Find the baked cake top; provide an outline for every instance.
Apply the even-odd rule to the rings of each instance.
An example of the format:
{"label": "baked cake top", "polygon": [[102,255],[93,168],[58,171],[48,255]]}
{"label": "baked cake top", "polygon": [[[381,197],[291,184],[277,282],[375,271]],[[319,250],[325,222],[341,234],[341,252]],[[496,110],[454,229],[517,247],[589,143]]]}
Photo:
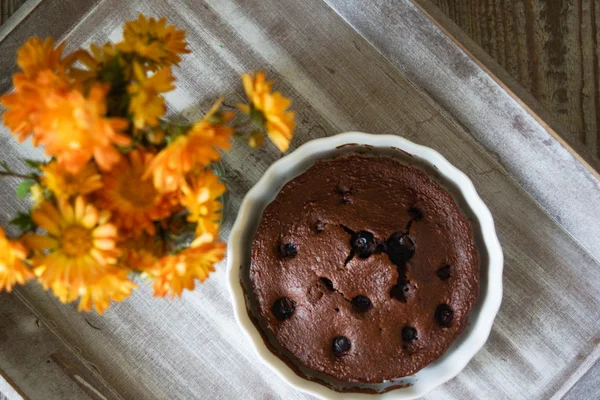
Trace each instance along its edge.
{"label": "baked cake top", "polygon": [[479,259],[470,226],[450,194],[417,168],[404,165],[392,158],[352,155],[319,162],[286,185],[264,212],[252,245],[249,299],[256,309],[253,315],[276,354],[295,366],[310,370],[313,380],[322,374],[344,383],[377,383],[413,374],[441,356],[464,329],[479,290]]}

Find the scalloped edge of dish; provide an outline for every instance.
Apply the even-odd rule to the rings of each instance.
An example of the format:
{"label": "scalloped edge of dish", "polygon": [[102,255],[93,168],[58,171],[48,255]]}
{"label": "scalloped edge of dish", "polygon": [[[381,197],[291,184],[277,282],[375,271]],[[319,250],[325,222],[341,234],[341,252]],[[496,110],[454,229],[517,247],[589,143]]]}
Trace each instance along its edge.
{"label": "scalloped edge of dish", "polygon": [[[310,141],[271,165],[260,179],[243,199],[228,241],[227,260],[227,275],[236,320],[261,361],[291,386],[303,392],[325,399],[349,399],[364,400],[376,397],[387,400],[406,400],[420,397],[458,375],[487,341],[502,300],[503,253],[497,237],[492,215],[477,193],[471,180],[435,150],[412,142],[399,136],[389,135],[376,135],[357,132],[349,132]],[[301,377],[267,347],[262,336],[248,315],[245,297],[240,281],[240,266],[248,262],[244,254],[252,243],[244,240],[252,221],[262,216],[262,209],[257,217],[256,211],[266,200],[272,201],[284,184],[303,172],[320,159],[332,157],[347,145],[365,146],[377,153],[377,149],[394,149],[417,158],[438,170],[443,179],[451,183],[461,195],[479,224],[482,244],[487,254],[487,260],[483,260],[479,271],[485,271],[487,279],[469,319],[469,325],[443,356],[411,377],[412,384],[407,387],[397,388],[381,394],[369,394],[335,391],[324,385]]]}

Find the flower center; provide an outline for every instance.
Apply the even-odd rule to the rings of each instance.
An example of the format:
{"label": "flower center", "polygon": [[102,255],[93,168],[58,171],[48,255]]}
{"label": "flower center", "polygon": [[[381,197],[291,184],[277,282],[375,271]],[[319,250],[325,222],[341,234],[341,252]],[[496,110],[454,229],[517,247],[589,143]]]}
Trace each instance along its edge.
{"label": "flower center", "polygon": [[89,253],[93,245],[93,239],[90,230],[87,229],[80,225],[71,225],[64,230],[61,239],[61,246],[64,253],[70,257],[77,258]]}
{"label": "flower center", "polygon": [[66,194],[70,195],[75,194],[77,193],[80,187],[80,183],[76,177],[70,174],[66,174],[63,179],[64,179],[65,190]]}
{"label": "flower center", "polygon": [[157,193],[151,180],[141,180],[141,176],[127,176],[122,179],[119,191],[120,194],[123,199],[130,203],[133,208],[145,208],[153,206],[158,193]]}

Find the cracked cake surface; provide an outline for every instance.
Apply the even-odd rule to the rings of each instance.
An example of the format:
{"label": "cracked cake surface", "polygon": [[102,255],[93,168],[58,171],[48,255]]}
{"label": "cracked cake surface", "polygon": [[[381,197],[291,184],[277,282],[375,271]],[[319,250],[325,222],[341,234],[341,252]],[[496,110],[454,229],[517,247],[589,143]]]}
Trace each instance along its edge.
{"label": "cracked cake surface", "polygon": [[249,299],[254,305],[253,317],[276,353],[290,364],[317,376],[327,376],[338,382],[377,383],[413,374],[441,356],[464,329],[479,290],[479,259],[470,226],[450,194],[417,168],[405,165],[391,158],[360,155],[347,155],[317,163],[306,172],[286,184],[274,200],[265,210],[252,244]]}

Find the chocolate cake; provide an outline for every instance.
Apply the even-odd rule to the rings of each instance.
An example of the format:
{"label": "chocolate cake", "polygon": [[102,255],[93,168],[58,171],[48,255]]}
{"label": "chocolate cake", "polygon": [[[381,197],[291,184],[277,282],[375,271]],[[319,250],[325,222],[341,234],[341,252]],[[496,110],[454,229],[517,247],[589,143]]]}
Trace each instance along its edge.
{"label": "chocolate cake", "polygon": [[304,377],[320,381],[338,390],[359,390],[413,374],[441,356],[465,328],[479,289],[479,259],[470,226],[450,194],[418,168],[405,165],[391,158],[353,154],[319,162],[286,185],[264,212],[253,241],[247,291],[250,313],[271,349]]}

